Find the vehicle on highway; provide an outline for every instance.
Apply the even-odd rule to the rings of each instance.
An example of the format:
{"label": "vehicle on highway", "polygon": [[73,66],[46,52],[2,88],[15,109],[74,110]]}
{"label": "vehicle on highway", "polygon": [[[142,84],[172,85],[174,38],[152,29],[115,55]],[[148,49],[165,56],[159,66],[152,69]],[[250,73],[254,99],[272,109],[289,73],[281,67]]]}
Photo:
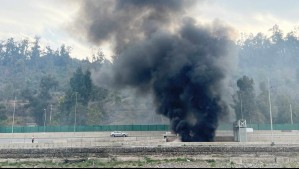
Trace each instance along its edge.
{"label": "vehicle on highway", "polygon": [[128,133],[126,133],[119,131],[113,131],[115,132],[111,132],[110,136],[113,137],[128,137]]}

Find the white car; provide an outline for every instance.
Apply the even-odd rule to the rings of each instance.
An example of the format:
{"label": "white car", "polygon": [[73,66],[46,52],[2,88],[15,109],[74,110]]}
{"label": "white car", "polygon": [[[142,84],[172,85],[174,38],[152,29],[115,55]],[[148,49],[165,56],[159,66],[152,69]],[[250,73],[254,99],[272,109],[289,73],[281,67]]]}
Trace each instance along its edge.
{"label": "white car", "polygon": [[110,136],[113,137],[128,137],[128,134],[126,133],[124,133],[120,131],[113,131],[115,132],[111,132]]}

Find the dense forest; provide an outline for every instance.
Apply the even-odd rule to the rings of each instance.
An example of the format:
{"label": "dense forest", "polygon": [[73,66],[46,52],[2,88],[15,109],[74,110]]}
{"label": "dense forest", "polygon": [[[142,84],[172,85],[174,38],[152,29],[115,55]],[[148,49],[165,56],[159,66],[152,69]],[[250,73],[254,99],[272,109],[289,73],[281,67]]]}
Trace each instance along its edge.
{"label": "dense forest", "polygon": [[73,125],[76,117],[77,125],[119,124],[130,123],[160,123],[165,119],[154,114],[153,108],[150,106],[149,99],[143,99],[132,97],[131,91],[120,91],[102,88],[95,86],[91,78],[92,72],[96,72],[101,66],[112,64],[105,58],[101,49],[91,54],[85,59],[81,60],[71,57],[71,47],[63,45],[58,49],[52,49],[49,45],[42,49],[39,37],[35,37],[32,42],[27,39],[20,41],[16,41],[12,38],[0,42],[0,126],[11,125],[13,116],[15,117],[15,125],[20,125],[22,126],[30,124],[43,125],[46,120],[46,125]]}
{"label": "dense forest", "polygon": [[[100,49],[83,60],[76,59],[71,56],[72,48],[63,44],[59,49],[52,49],[49,45],[42,49],[39,37],[35,37],[33,41],[26,40],[17,41],[13,38],[0,41],[0,126],[6,126],[11,125],[13,116],[15,113],[15,125],[22,126],[33,123],[43,125],[45,121],[47,125],[72,125],[75,120],[75,112],[77,125],[120,124],[127,124],[136,123],[140,124],[167,123],[165,118],[155,115],[153,105],[150,98],[142,98],[134,96],[131,90],[119,91],[96,86],[92,79],[92,74],[106,64],[112,64]],[[299,37],[296,29],[285,34],[276,24],[270,31],[270,36],[260,33],[253,35],[243,36],[236,44],[238,48],[238,69],[231,84],[235,91],[234,97],[236,118],[244,118],[250,123],[269,123],[269,95],[270,93],[274,123],[299,123],[299,103],[299,89],[298,85],[299,79]]]}
{"label": "dense forest", "polygon": [[269,30],[270,36],[260,33],[243,37],[237,44],[239,49],[239,59],[238,72],[236,75],[236,82],[234,83],[236,90],[235,98],[236,102],[235,109],[238,118],[245,118],[250,123],[270,123],[270,117],[269,100],[271,101],[271,105],[274,123],[299,123],[299,116],[296,116],[299,112],[298,96],[299,92],[298,81],[299,83],[299,36],[296,28],[292,31],[285,34],[279,27],[278,25],[275,25]]}

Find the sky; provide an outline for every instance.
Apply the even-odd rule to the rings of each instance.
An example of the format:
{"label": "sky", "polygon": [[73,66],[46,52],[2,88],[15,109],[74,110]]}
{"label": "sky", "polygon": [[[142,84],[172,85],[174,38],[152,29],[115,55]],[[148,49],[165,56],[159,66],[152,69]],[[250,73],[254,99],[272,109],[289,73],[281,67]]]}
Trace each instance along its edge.
{"label": "sky", "polygon": [[[35,35],[41,37],[41,42],[43,46],[50,46],[53,48],[57,48],[63,44],[72,47],[72,56],[80,59],[84,59],[91,54],[94,49],[101,48],[107,56],[112,55],[108,44],[101,46],[94,45],[83,39],[78,39],[69,32],[70,24],[76,15],[79,7],[75,0],[0,0],[0,41],[12,37],[16,39],[33,38]],[[204,3],[199,3],[187,12],[199,22],[206,23],[210,23],[215,20],[219,20],[234,29],[239,34],[244,33],[248,34],[251,33],[255,34],[258,32],[269,33],[269,29],[276,24],[285,32],[288,32],[299,26],[299,0],[209,0],[205,0]]]}

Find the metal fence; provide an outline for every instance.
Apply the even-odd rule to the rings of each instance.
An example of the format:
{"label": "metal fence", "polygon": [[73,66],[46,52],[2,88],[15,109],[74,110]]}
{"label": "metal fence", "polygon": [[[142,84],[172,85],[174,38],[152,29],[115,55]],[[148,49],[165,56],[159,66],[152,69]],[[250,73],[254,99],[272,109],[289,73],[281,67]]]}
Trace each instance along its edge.
{"label": "metal fence", "polygon": [[[77,127],[71,126],[45,126],[47,127],[41,126],[32,127],[24,126],[15,126],[13,129],[13,133],[29,133],[50,132],[95,132],[116,131],[168,131],[172,128],[168,125],[98,125],[96,126],[75,126]],[[273,130],[299,130],[299,124],[273,124]],[[253,128],[255,130],[271,130],[271,128],[270,124],[247,124],[248,129],[249,128]],[[231,124],[223,124],[219,125],[218,130],[233,130],[233,125]],[[11,126],[9,127],[0,127],[0,133],[12,133],[12,128]]]}
{"label": "metal fence", "polygon": [[[299,130],[299,124],[273,124],[273,130]],[[253,130],[271,130],[271,125],[269,124],[247,124],[247,128],[253,128]],[[218,130],[232,130],[233,128],[234,127],[230,124],[221,124],[223,125],[219,125]]]}
{"label": "metal fence", "polygon": [[[170,127],[168,126],[170,125],[99,125],[97,126],[75,126],[77,127],[71,126],[48,126],[44,127],[44,126],[29,127],[25,126],[19,127],[14,127],[13,130],[14,133],[29,133],[50,132],[95,132],[116,131],[168,131]],[[0,133],[12,133],[12,127],[0,127]]]}

